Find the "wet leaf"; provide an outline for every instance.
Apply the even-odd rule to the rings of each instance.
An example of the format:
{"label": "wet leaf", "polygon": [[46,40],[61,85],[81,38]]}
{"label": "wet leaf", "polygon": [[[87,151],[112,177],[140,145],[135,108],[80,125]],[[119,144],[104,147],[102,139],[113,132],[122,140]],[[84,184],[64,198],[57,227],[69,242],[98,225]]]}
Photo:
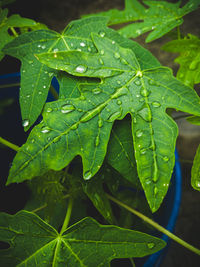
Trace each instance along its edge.
{"label": "wet leaf", "polygon": [[89,267],[98,266],[109,266],[109,262],[115,258],[142,257],[157,252],[165,246],[165,242],[160,239],[151,236],[140,232],[125,229],[114,226],[101,225],[91,218],[85,218],[67,229],[63,234],[59,234],[54,228],[42,220],[34,214],[26,211],[21,211],[14,215],[9,215],[5,213],[0,213],[0,240],[4,242],[9,243],[10,247],[9,249],[0,250],[0,260],[1,266],[38,266],[38,262],[42,266],[48,267],[53,266],[67,266],[72,267],[85,266]]}
{"label": "wet leaf", "polygon": [[200,145],[199,145],[197,150],[196,153],[193,163],[191,174],[191,184],[194,189],[200,191]]}
{"label": "wet leaf", "polygon": [[[64,70],[75,76],[100,78],[102,82],[85,84],[79,86],[82,95],[78,98],[62,99],[46,104],[43,114],[43,121],[35,127],[30,134],[26,144],[21,147],[14,160],[7,183],[20,182],[38,175],[51,169],[60,170],[66,166],[77,155],[82,156],[83,168],[83,176],[85,180],[91,179],[100,169],[105,157],[112,127],[115,120],[121,120],[129,113],[132,119],[132,132],[138,175],[152,212],[157,210],[167,192],[175,160],[174,153],[176,140],[178,132],[177,125],[166,113],[166,108],[172,108],[200,116],[199,98],[196,93],[173,77],[171,71],[164,67],[155,67],[153,61],[153,68],[149,68],[150,62],[148,62],[148,69],[142,66],[132,50],[120,46],[108,38],[93,33],[92,37],[98,52],[93,54],[79,51],[59,52],[55,58],[53,53],[45,53],[36,56],[50,67]],[[35,142],[31,143],[34,138]]]}

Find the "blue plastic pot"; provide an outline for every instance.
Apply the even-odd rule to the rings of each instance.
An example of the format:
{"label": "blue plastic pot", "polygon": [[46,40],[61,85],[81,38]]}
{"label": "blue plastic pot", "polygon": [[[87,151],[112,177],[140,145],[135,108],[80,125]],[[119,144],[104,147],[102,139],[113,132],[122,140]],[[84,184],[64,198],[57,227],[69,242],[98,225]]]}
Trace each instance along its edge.
{"label": "blue plastic pot", "polygon": [[[180,204],[181,198],[181,187],[182,181],[181,170],[177,152],[175,152],[176,161],[173,175],[171,181],[171,185],[169,189],[166,197],[159,211],[155,215],[155,220],[164,227],[171,232],[173,232],[176,222],[179,211]],[[166,248],[150,256],[146,257],[142,259],[136,259],[136,266],[149,267],[156,267],[160,266],[167,252],[170,242],[169,238],[165,235],[160,235],[156,232],[152,234],[163,239],[167,244]],[[18,85],[8,88],[4,89],[0,88],[0,100],[11,97],[18,98],[19,94]],[[14,84],[19,83],[20,79],[20,73],[13,73],[1,76],[0,77],[0,86],[4,84]],[[57,80],[53,77],[52,84],[57,91],[59,87]],[[53,96],[49,93],[47,101],[53,101]]]}

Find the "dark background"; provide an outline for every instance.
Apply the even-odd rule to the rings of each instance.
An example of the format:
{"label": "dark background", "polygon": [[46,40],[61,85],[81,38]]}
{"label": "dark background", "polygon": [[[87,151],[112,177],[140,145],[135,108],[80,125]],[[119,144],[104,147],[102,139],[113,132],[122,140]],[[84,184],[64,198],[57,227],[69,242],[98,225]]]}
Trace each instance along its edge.
{"label": "dark background", "polygon": [[[200,193],[192,189],[190,183],[191,161],[193,160],[195,152],[200,141],[200,132],[199,128],[191,125],[184,120],[178,120],[180,134],[177,143],[177,147],[181,161],[181,165],[183,177],[182,198],[180,212],[175,230],[175,234],[184,240],[199,248],[200,248]],[[95,0],[61,0],[57,1],[53,0],[28,1],[18,0],[9,6],[10,14],[18,13],[22,16],[34,19],[39,22],[45,23],[49,28],[60,32],[71,20],[80,18],[82,14],[94,13],[114,8],[122,9],[124,0]],[[179,266],[184,267],[189,266],[196,267],[200,266],[198,263],[200,258],[193,253],[172,241],[167,255],[161,267],[175,267]],[[2,136],[15,143],[21,145],[27,136],[19,125],[20,117],[19,106],[8,109],[9,115],[5,120],[1,119],[0,123],[1,127],[0,131]],[[143,46],[151,51],[160,61],[163,65],[173,68],[174,73],[176,73],[178,65],[173,62],[175,55],[170,54],[161,50],[160,47],[166,42],[171,39],[167,36],[147,44],[144,42],[146,34],[136,40]],[[184,17],[184,23],[181,27],[181,31],[185,34],[190,33],[199,35],[200,16],[198,10]],[[0,63],[0,75],[19,71],[20,64],[18,60],[7,57]],[[13,159],[15,152],[8,152],[0,146],[1,154],[1,166],[5,165]],[[11,195],[15,196],[20,205],[23,205],[23,201],[26,196],[16,195],[16,187],[9,186],[9,190]],[[0,184],[4,184],[9,166],[6,166]],[[9,116],[15,120],[16,125],[9,125]],[[5,200],[1,205],[5,204],[7,200],[2,192],[1,199]],[[17,131],[21,132],[21,136],[14,136]],[[12,209],[12,204],[7,203],[8,209]],[[199,92],[199,86],[197,86],[197,92]],[[20,188],[24,185],[18,185]]]}

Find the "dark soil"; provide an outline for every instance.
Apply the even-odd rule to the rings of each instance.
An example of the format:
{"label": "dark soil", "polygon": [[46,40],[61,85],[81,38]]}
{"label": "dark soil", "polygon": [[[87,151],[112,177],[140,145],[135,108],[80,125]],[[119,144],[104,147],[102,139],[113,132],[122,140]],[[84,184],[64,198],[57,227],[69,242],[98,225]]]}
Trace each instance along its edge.
{"label": "dark soil", "polygon": [[[14,4],[10,5],[10,13],[18,13],[22,16],[31,18],[46,24],[53,30],[60,31],[72,20],[77,19],[83,14],[93,13],[114,8],[122,9],[124,0],[114,0],[110,1],[106,0],[61,0],[57,1],[53,0],[48,0],[22,1],[18,0]],[[195,246],[200,248],[200,197],[200,193],[192,189],[190,183],[190,179],[191,163],[182,163],[183,185],[181,208],[175,230],[176,235]],[[172,241],[167,256],[162,264],[162,267],[186,267],[190,266],[194,267],[198,267],[200,258],[193,253]],[[144,40],[146,36],[142,36],[136,40],[142,45],[151,51],[160,61],[165,66],[172,67],[175,74],[178,66],[173,61],[174,55],[164,52],[160,48],[166,41],[170,40],[169,37],[164,37],[149,44],[145,44]],[[180,158],[186,160],[192,160],[196,149],[200,141],[200,131],[198,130],[195,137],[191,133],[186,138],[183,131],[177,142],[177,146]],[[199,11],[196,11],[184,17],[184,24],[180,27],[184,34],[191,33],[199,35],[199,31],[200,20]],[[8,70],[5,59],[1,65],[1,73],[3,73],[19,71],[19,64],[17,60],[12,61],[12,67]]]}

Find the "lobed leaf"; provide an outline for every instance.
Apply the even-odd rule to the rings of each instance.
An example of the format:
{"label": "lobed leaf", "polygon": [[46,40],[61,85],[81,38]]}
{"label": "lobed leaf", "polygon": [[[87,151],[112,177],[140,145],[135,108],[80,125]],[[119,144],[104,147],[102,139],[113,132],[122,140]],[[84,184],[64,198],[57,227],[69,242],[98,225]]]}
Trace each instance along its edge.
{"label": "lobed leaf", "polygon": [[167,43],[162,47],[163,50],[174,53],[180,53],[180,54],[175,60],[180,66],[180,67],[177,73],[177,78],[183,82],[187,85],[191,86],[193,88],[195,84],[196,84],[200,83],[200,39],[197,37],[193,35],[189,34],[186,38],[178,40],[174,40]]}
{"label": "lobed leaf", "polygon": [[167,191],[175,160],[174,154],[176,139],[178,132],[176,123],[165,113],[167,108],[173,108],[200,116],[199,96],[173,77],[169,69],[162,67],[155,67],[143,69],[132,50],[120,46],[109,39],[93,34],[93,40],[98,52],[92,54],[79,51],[59,52],[55,58],[53,53],[46,53],[37,55],[41,62],[46,63],[49,67],[64,70],[75,76],[101,78],[101,82],[80,85],[81,96],[77,98],[62,99],[46,104],[43,114],[43,121],[32,130],[26,144],[21,147],[14,160],[7,183],[20,182],[46,172],[50,169],[61,170],[77,155],[82,156],[84,180],[88,180],[99,170],[104,160],[112,127],[115,120],[121,120],[129,113],[132,119],[132,132],[138,175],[152,212],[158,209]]}
{"label": "lobed leaf", "polygon": [[1,266],[38,266],[38,265],[47,267],[54,266],[74,266],[72,267],[85,266],[89,267],[98,266],[110,266],[109,262],[115,258],[141,257],[155,253],[165,246],[165,242],[160,239],[151,236],[140,232],[128,230],[114,226],[107,226],[101,225],[91,218],[85,218],[67,229],[62,235],[36,215],[26,211],[21,211],[14,215],[9,215],[5,213],[0,213],[0,239],[4,242],[9,243],[10,247],[9,249],[0,250],[0,260]]}
{"label": "lobed leaf", "polygon": [[146,38],[146,42],[150,42],[157,39],[161,37],[176,27],[183,23],[182,17],[187,14],[198,8],[199,4],[200,4],[198,0],[189,0],[184,6],[180,8],[181,0],[176,3],[170,3],[166,1],[153,1],[147,0],[142,2],[149,8],[145,8],[138,0],[125,0],[125,9],[121,11],[114,9],[104,12],[97,14],[109,17],[109,25],[118,24],[128,22],[135,22],[123,27],[118,32],[128,38],[135,38],[140,35],[147,32],[152,31]]}
{"label": "lobed leaf", "polygon": [[192,168],[191,173],[191,184],[194,189],[200,191],[200,144],[197,149],[196,154],[194,159]]}
{"label": "lobed leaf", "polygon": [[30,19],[24,18],[18,15],[13,15],[8,18],[7,17],[8,13],[8,9],[0,9],[0,41],[1,39],[0,46],[0,60],[5,56],[4,52],[2,51],[3,47],[14,39],[15,39],[16,36],[9,34],[8,30],[9,30],[16,27],[18,28],[35,26],[36,24],[36,22]]}

